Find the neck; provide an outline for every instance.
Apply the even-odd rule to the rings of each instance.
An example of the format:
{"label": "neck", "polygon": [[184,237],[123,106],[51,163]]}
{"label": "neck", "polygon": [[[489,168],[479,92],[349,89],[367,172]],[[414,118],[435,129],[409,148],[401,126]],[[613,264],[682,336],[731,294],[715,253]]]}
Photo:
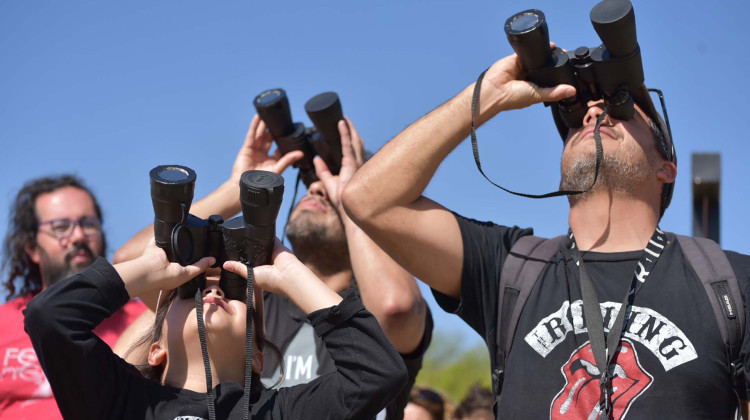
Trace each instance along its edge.
{"label": "neck", "polygon": [[659,218],[659,204],[643,200],[633,196],[620,194],[609,191],[599,191],[582,198],[571,200],[571,208],[569,216],[569,222],[579,249],[585,251],[610,252],[618,252],[639,250],[645,247],[657,226]]}
{"label": "neck", "polygon": [[322,269],[314,263],[304,262],[304,264],[332,290],[338,293],[340,293],[350,288],[353,275],[351,268],[340,268],[336,271],[332,271],[328,269]]}
{"label": "neck", "polygon": [[[197,351],[190,351],[186,359],[179,360],[175,357],[171,357],[165,368],[162,384],[203,393],[207,392],[205,370],[200,346],[196,345]],[[217,362],[212,355],[211,348],[209,344],[209,358],[212,380],[212,388],[223,382],[232,382],[243,384],[245,367],[244,344],[242,354],[228,355],[225,347],[220,361]]]}

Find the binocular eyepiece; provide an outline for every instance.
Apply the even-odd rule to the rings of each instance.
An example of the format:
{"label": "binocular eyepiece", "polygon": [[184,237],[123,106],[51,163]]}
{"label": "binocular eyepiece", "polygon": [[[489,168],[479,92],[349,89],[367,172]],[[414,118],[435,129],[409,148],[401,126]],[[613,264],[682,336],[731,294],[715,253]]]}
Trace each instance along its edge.
{"label": "binocular eyepiece", "polygon": [[[184,266],[194,263],[204,257],[211,256],[216,259],[215,267],[221,267],[225,261],[232,260],[255,266],[268,264],[273,250],[276,218],[283,198],[284,182],[280,175],[265,171],[246,171],[240,178],[240,199],[243,215],[224,221],[220,215],[213,215],[206,219],[202,219],[189,213],[195,187],[196,173],[188,167],[177,165],[162,165],[150,170],[151,195],[154,212],[154,232],[156,244],[165,251],[170,262],[177,262]],[[245,300],[247,279],[222,269],[219,284],[227,299]],[[205,288],[205,276],[201,275],[179,287],[178,292],[180,298],[189,298],[195,295],[196,290]]]}
{"label": "binocular eyepiece", "polygon": [[338,122],[344,118],[341,105],[338,95],[333,92],[326,92],[315,96],[306,102],[305,109],[314,127],[306,128],[301,122],[293,123],[288,98],[283,89],[270,89],[259,94],[253,102],[258,114],[268,127],[281,153],[285,154],[292,151],[299,150],[303,151],[304,157],[293,165],[300,170],[300,176],[307,187],[318,179],[315,173],[313,159],[315,155],[319,155],[325,162],[332,173],[336,176],[340,171],[342,155],[341,148],[341,140],[338,128]]}
{"label": "binocular eyepiece", "polygon": [[558,47],[550,49],[549,33],[544,13],[536,9],[527,10],[510,17],[505,24],[505,31],[509,42],[528,72],[527,80],[544,87],[567,83],[577,88],[576,96],[551,104],[556,120],[561,119],[569,129],[580,127],[587,110],[587,101],[603,99],[607,106],[609,115],[616,119],[625,120],[632,118],[634,111],[634,92],[643,87],[644,77],[640,49],[637,41],[634,10],[629,0],[605,0],[594,6],[590,13],[591,22],[603,44],[597,47],[580,47],[573,51],[564,51]]}

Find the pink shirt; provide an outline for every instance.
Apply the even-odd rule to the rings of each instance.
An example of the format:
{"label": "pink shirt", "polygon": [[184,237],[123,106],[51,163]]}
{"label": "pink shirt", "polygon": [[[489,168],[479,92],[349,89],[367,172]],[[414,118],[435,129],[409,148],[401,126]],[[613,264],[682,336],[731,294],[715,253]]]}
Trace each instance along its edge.
{"label": "pink shirt", "polygon": [[[30,340],[23,327],[23,310],[34,295],[28,294],[17,298],[0,306],[0,354],[2,366],[0,373],[0,419],[62,419],[52,394],[50,386],[39,364]],[[140,300],[131,300],[120,310],[97,327],[94,332],[113,348],[121,332],[147,308]]]}

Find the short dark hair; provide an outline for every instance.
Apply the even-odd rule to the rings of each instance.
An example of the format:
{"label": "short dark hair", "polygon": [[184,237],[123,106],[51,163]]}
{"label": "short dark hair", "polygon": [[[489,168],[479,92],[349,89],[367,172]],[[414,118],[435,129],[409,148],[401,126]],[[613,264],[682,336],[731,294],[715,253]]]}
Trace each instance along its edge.
{"label": "short dark hair", "polygon": [[[17,296],[39,292],[42,287],[41,275],[39,266],[30,259],[26,252],[26,246],[35,242],[39,221],[36,209],[36,200],[40,195],[53,192],[64,187],[73,187],[85,191],[92,199],[97,217],[103,221],[101,209],[94,195],[77,176],[69,174],[38,178],[27,182],[19,191],[14,202],[11,206],[8,221],[8,229],[3,243],[2,264],[3,271],[7,269],[9,273],[8,278],[3,284],[7,291],[6,300]],[[20,290],[16,289],[16,278],[23,278],[23,283]],[[102,249],[106,252],[106,238],[102,232]]]}
{"label": "short dark hair", "polygon": [[442,396],[436,391],[427,387],[414,386],[410,393],[408,401],[423,408],[430,413],[433,420],[441,420],[444,418],[445,408],[445,402]]}
{"label": "short dark hair", "polygon": [[466,397],[461,402],[454,412],[453,417],[455,419],[460,419],[471,416],[476,410],[487,410],[492,411],[494,400],[492,393],[489,389],[482,387],[478,384],[474,384],[467,393]]}

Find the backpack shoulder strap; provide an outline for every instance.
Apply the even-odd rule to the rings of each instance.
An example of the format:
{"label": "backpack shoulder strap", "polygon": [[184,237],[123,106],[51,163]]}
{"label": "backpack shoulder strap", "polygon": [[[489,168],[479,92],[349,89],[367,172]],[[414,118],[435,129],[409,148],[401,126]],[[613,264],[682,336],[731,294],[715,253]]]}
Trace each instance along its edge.
{"label": "backpack shoulder strap", "polygon": [[498,303],[496,339],[497,351],[495,357],[495,367],[493,371],[493,387],[497,396],[501,390],[505,367],[505,361],[509,353],[520,314],[529,295],[534,285],[551,259],[559,248],[564,236],[547,239],[534,236],[524,236],[513,245],[503,264],[498,291]]}
{"label": "backpack shoulder strap", "polygon": [[724,252],[717,243],[709,239],[675,235],[686,258],[704,286],[710,302],[729,356],[728,360],[732,369],[738,369],[739,353],[744,333],[745,314],[743,302],[736,276]]}

